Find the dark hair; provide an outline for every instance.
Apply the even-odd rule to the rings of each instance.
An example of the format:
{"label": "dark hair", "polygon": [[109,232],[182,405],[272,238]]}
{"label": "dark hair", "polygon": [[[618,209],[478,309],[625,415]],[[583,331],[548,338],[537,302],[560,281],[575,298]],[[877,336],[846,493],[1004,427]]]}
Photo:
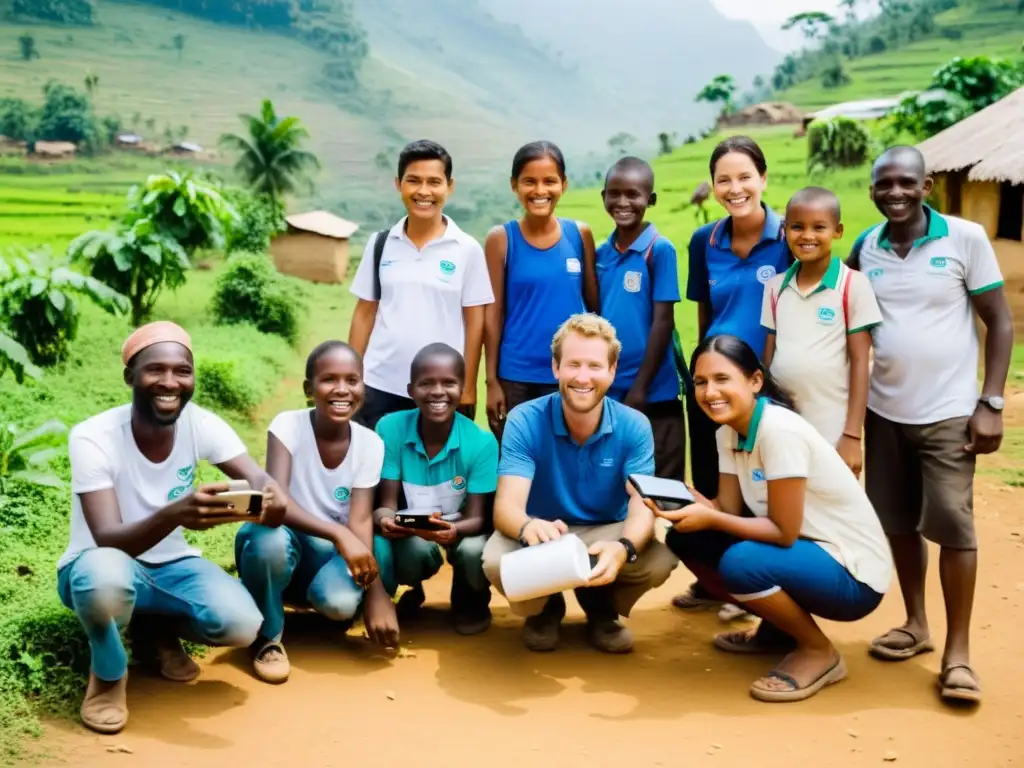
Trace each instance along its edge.
{"label": "dark hair", "polygon": [[402,179],[408,167],[413,162],[428,160],[439,160],[444,164],[446,180],[452,181],[453,165],[452,157],[445,148],[435,142],[428,140],[419,140],[406,145],[400,153],[398,163],[398,178]]}
{"label": "dark hair", "polygon": [[719,143],[712,152],[710,159],[710,175],[714,177],[717,164],[725,155],[732,153],[740,153],[750,158],[760,175],[764,176],[767,172],[767,163],[764,153],[754,140],[745,136],[732,136]]}
{"label": "dark hair", "polygon": [[772,375],[748,343],[734,336],[725,334],[708,337],[698,345],[691,358],[691,377],[695,369],[697,360],[706,353],[713,352],[720,354],[728,359],[749,377],[759,370],[763,377],[763,384],[760,395],[769,398],[772,402],[791,410],[796,410],[793,397]]}
{"label": "dark hair", "polygon": [[627,156],[620,159],[610,168],[605,177],[605,186],[613,175],[620,173],[626,174],[631,173],[643,178],[644,182],[649,184],[652,192],[653,192],[655,184],[655,179],[654,172],[649,163],[642,159],[634,156]]}
{"label": "dark hair", "polygon": [[413,358],[410,368],[410,382],[414,383],[422,370],[430,360],[441,359],[451,363],[456,370],[456,374],[460,380],[465,381],[466,375],[465,359],[457,350],[445,343],[437,342],[423,347]]}
{"label": "dark hair", "polygon": [[566,164],[562,151],[553,143],[546,141],[535,141],[522,146],[516,153],[513,159],[511,175],[513,180],[518,179],[527,164],[536,160],[547,158],[552,159],[558,168],[562,180],[566,180]]}
{"label": "dark hair", "polygon": [[841,204],[836,194],[829,189],[817,186],[809,186],[796,191],[787,204],[787,213],[790,207],[797,205],[820,205],[829,209],[834,216],[837,223],[841,221]]}
{"label": "dark hair", "polygon": [[339,340],[329,340],[321,343],[312,350],[306,360],[305,373],[305,379],[310,382],[315,378],[317,365],[320,358],[324,355],[336,349],[342,349],[347,351],[354,357],[361,368],[363,362],[361,357],[356,350],[347,343]]}

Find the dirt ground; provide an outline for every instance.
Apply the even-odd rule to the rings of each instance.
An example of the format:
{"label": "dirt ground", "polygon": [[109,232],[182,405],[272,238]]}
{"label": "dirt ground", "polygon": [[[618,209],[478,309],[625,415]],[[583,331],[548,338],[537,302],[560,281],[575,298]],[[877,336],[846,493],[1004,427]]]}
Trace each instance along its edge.
{"label": "dirt ground", "polygon": [[[451,581],[448,568],[428,584],[428,609],[423,619],[404,628],[400,655],[387,657],[359,637],[342,635],[316,616],[292,616],[285,636],[293,668],[290,682],[274,688],[252,678],[244,651],[211,653],[198,681],[185,686],[137,675],[129,684],[130,723],[122,734],[103,738],[68,722],[47,725],[45,764],[105,768],[112,766],[289,766],[414,765],[418,768],[583,766],[593,768],[632,766],[877,766],[1000,768],[1024,764],[1024,651],[1019,628],[1024,624],[1024,491],[979,476],[976,501],[981,558],[973,634],[973,658],[986,698],[977,710],[952,709],[940,702],[935,686],[940,652],[899,663],[878,662],[867,655],[869,639],[903,621],[902,603],[896,585],[876,612],[860,623],[826,625],[848,663],[850,678],[802,704],[764,704],[747,694],[748,684],[768,669],[774,659],[727,656],[712,649],[710,639],[722,626],[714,614],[686,615],[668,606],[671,596],[689,584],[689,574],[680,566],[665,586],[645,596],[628,622],[638,641],[633,655],[612,658],[589,648],[582,639],[581,615],[573,600],[560,651],[547,655],[530,654],[519,643],[519,623],[500,596],[494,597],[495,624],[487,634],[467,639],[448,629],[441,608]],[[933,635],[941,646],[945,627],[935,556],[932,563],[928,596]],[[1007,425],[1024,426],[1024,396],[1017,394]],[[1006,454],[984,459],[989,466],[1009,467]]]}

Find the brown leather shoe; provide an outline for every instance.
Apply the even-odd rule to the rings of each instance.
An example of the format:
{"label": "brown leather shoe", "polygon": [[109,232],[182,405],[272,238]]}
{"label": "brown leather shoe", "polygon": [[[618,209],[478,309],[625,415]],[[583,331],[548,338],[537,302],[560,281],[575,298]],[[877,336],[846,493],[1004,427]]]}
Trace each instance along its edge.
{"label": "brown leather shoe", "polygon": [[176,638],[170,638],[159,643],[156,650],[159,671],[164,678],[175,682],[187,683],[197,678],[200,674],[201,668],[182,647],[180,641]]}
{"label": "brown leather shoe", "polygon": [[588,622],[587,631],[587,639],[590,644],[603,652],[615,654],[622,654],[631,652],[635,644],[630,630],[617,620],[602,620],[598,621]]}
{"label": "brown leather shoe", "polygon": [[524,646],[528,649],[535,652],[547,652],[555,650],[558,646],[560,638],[560,625],[565,614],[565,603],[563,595],[558,594],[551,597],[546,604],[544,610],[539,614],[526,619],[521,636]]}
{"label": "brown leather shoe", "polygon": [[103,734],[114,734],[120,732],[126,725],[128,718],[128,711],[126,701],[127,673],[119,680],[112,682],[102,681],[91,672],[86,693],[80,709],[80,716],[84,725],[93,731]]}

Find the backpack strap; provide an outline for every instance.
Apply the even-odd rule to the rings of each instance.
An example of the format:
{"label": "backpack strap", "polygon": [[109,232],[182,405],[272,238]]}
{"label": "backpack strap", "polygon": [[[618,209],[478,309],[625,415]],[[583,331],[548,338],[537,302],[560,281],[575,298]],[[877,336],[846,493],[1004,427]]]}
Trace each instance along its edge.
{"label": "backpack strap", "polygon": [[771,308],[773,324],[775,325],[776,334],[778,330],[777,315],[777,307],[779,299],[779,295],[771,288],[770,298]]}
{"label": "backpack strap", "polygon": [[852,271],[843,264],[843,273],[845,277],[841,291],[842,301],[842,306],[846,330],[849,331],[850,326],[849,309],[849,299],[850,285],[852,278]]}
{"label": "backpack strap", "polygon": [[376,301],[381,301],[382,291],[380,275],[380,269],[384,250],[389,232],[389,230],[383,230],[375,233],[375,237],[373,250],[374,268],[374,296]]}

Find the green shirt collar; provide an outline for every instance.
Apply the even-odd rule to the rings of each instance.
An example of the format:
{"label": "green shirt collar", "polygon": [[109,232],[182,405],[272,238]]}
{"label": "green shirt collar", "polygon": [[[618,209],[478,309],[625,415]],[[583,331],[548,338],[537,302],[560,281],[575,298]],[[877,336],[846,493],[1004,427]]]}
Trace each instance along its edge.
{"label": "green shirt collar", "polygon": [[460,445],[458,422],[461,414],[456,413],[452,423],[448,439],[439,453],[429,460],[419,429],[420,415],[418,411],[409,421],[404,443],[411,446],[431,463],[443,460],[449,453],[458,449]]}
{"label": "green shirt collar", "polygon": [[[928,227],[925,235],[914,242],[912,247],[920,247],[928,242],[949,236],[949,226],[946,218],[927,205],[923,205],[928,222]],[[889,225],[886,221],[879,232],[878,243],[879,247],[892,251],[891,242],[889,238]]]}
{"label": "green shirt collar", "polygon": [[761,418],[767,401],[767,397],[758,397],[754,409],[751,419],[747,436],[739,436],[737,444],[737,450],[742,450],[749,453],[753,451]]}
{"label": "green shirt collar", "polygon": [[[841,266],[841,262],[838,258],[833,256],[827,269],[819,285],[815,290],[815,293],[826,288],[836,290],[838,284]],[[796,277],[800,269],[801,263],[798,259],[788,268],[784,276],[779,292],[781,294],[786,288]]]}

